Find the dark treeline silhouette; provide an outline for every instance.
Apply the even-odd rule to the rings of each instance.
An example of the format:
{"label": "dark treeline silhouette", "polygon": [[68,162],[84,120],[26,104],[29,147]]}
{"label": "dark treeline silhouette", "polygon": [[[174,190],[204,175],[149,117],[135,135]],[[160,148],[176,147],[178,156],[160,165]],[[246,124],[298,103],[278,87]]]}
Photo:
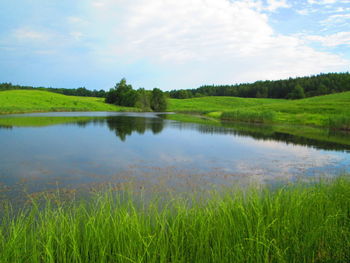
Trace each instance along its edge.
{"label": "dark treeline silhouette", "polygon": [[70,125],[74,124],[80,127],[84,128],[91,124],[96,125],[102,126],[107,125],[110,131],[113,131],[118,138],[122,141],[126,141],[126,137],[132,135],[132,133],[136,132],[139,134],[144,134],[147,130],[151,130],[153,134],[159,134],[163,129],[165,124],[164,119],[160,118],[156,118],[133,116],[111,116],[107,117],[101,117],[93,118],[89,120],[81,120],[74,122],[70,122],[66,125]]}
{"label": "dark treeline silhouette", "polygon": [[142,88],[135,90],[133,89],[132,85],[126,83],[126,80],[123,78],[120,82],[116,84],[116,86],[108,91],[106,97],[106,103],[115,104],[115,105],[131,107],[137,107],[144,111],[165,111],[167,107],[167,103],[165,95],[159,88],[155,88],[151,91],[146,90]]}
{"label": "dark treeline silhouette", "polygon": [[0,91],[9,90],[39,90],[52,92],[61,94],[65,95],[74,96],[96,97],[106,97],[106,92],[103,90],[89,90],[84,87],[80,87],[76,89],[55,88],[47,87],[49,88],[43,87],[24,86],[18,85],[14,85],[10,83],[0,83]]}
{"label": "dark treeline silhouette", "polygon": [[302,77],[285,79],[286,80],[266,81],[259,81],[252,83],[246,83],[231,85],[205,85],[196,89],[180,90],[173,90],[169,92],[169,97],[174,98],[183,99],[187,98],[207,96],[229,96],[249,98],[269,98],[292,99],[297,99],[347,91],[350,91],[350,76],[349,71],[345,73],[335,73],[321,74],[313,76]]}

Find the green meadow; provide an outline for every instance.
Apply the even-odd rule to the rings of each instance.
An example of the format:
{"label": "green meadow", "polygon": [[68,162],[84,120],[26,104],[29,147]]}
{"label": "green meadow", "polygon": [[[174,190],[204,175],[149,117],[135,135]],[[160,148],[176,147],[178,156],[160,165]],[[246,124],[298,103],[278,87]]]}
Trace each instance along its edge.
{"label": "green meadow", "polygon": [[350,92],[344,92],[335,94],[296,100],[259,99],[251,98],[219,97],[210,97],[186,99],[169,99],[169,111],[188,113],[194,113],[201,114],[208,117],[231,121],[258,123],[301,125],[324,127],[346,130],[350,129]]}
{"label": "green meadow", "polygon": [[62,201],[58,194],[44,203],[34,200],[25,208],[15,212],[8,206],[2,207],[0,231],[0,262],[182,262],[350,262],[350,182],[349,177],[344,176],[332,181],[326,179],[312,183],[296,183],[280,188],[252,187],[245,191],[235,190],[224,194],[210,193],[210,198],[195,197],[188,199],[155,199],[150,201],[136,200],[132,193],[124,194],[111,191],[95,195],[88,201]]}
{"label": "green meadow", "polygon": [[29,112],[46,112],[69,111],[135,111],[138,109],[112,105],[104,103],[104,98],[68,96],[45,91],[23,90],[0,91],[0,114],[22,113]]}

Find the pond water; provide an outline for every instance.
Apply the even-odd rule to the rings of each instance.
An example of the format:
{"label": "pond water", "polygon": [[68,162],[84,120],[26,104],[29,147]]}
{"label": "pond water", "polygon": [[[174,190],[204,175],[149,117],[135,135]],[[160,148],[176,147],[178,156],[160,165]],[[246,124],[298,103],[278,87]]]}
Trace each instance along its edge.
{"label": "pond water", "polygon": [[189,191],[218,188],[223,186],[244,185],[251,183],[267,184],[284,183],[293,180],[325,175],[338,175],[344,172],[350,172],[350,159],[349,146],[301,138],[281,133],[266,135],[266,132],[245,132],[234,127],[216,126],[176,122],[152,113],[38,113],[32,114],[2,116],[0,128],[0,198],[10,197],[14,198],[23,195],[58,189],[89,189],[108,184],[118,186],[131,184],[135,187],[155,191]]}

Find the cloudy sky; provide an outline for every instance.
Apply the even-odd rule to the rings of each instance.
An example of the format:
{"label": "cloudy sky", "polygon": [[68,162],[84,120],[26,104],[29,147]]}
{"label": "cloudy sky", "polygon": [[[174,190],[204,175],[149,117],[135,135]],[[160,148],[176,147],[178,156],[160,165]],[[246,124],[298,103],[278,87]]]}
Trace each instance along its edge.
{"label": "cloudy sky", "polygon": [[350,71],[350,0],[203,0],[20,0],[0,1],[0,82],[11,82],[15,84],[72,88],[83,86],[90,89],[109,89],[124,76],[135,88],[142,87],[149,89],[156,87],[166,90],[184,88],[195,88],[204,84],[228,84],[269,79],[277,79],[315,74],[322,72],[339,72]]}

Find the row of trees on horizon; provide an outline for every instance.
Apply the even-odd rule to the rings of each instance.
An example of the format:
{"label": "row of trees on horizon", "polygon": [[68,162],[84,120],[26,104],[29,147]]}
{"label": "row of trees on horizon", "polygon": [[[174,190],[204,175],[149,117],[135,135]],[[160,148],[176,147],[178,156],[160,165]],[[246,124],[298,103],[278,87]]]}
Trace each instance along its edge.
{"label": "row of trees on horizon", "polygon": [[[347,91],[350,91],[350,75],[347,71],[346,73],[331,73],[302,77],[271,81],[270,80],[262,81],[257,81],[253,83],[244,83],[232,85],[205,85],[195,89],[181,89],[163,92],[159,88],[154,92],[173,98],[182,99],[207,96],[229,96],[249,98],[268,98],[291,99],[297,99]],[[151,100],[152,96],[151,92],[142,88],[134,90],[131,85],[126,84],[126,80],[122,79],[114,88],[107,92],[103,90],[90,90],[83,87],[75,89],[37,87],[14,85],[10,83],[0,83],[0,91],[4,90],[23,89],[30,89],[43,90],[73,96],[101,97],[106,98],[106,102],[124,106],[134,106],[146,109],[152,109]],[[116,94],[120,97],[122,93],[122,98],[115,98]],[[120,92],[115,92],[120,85]],[[129,99],[123,95],[128,94]]]}
{"label": "row of trees on horizon", "polygon": [[93,89],[95,90],[91,90],[84,88],[86,87],[81,87],[74,89],[59,88],[45,87],[21,86],[23,85],[14,85],[11,83],[0,83],[0,91],[9,90],[17,90],[21,89],[28,90],[34,90],[32,89],[38,90],[47,91],[61,94],[70,96],[74,96],[95,97],[106,97],[107,92],[103,89],[99,90]]}
{"label": "row of trees on horizon", "polygon": [[195,89],[187,89],[173,90],[169,92],[169,96],[172,98],[182,99],[207,96],[229,96],[249,98],[268,98],[291,99],[297,99],[322,95],[347,91],[350,91],[350,76],[349,71],[345,73],[336,73],[320,74],[315,76],[311,76],[272,81],[259,81],[252,83],[245,83],[233,85],[205,85]]}

